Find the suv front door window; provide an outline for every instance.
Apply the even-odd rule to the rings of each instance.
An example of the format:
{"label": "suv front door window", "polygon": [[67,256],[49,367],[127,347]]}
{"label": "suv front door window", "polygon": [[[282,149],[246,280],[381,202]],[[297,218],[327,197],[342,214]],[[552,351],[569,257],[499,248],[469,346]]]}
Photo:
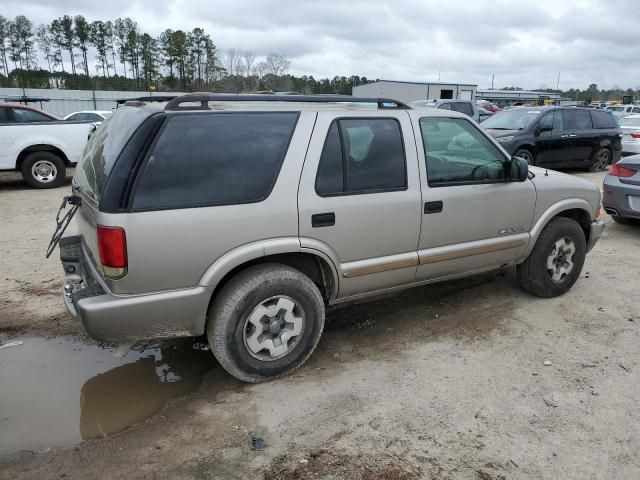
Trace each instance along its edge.
{"label": "suv front door window", "polygon": [[492,141],[469,120],[459,118],[419,117],[420,112],[412,112],[419,156],[423,189],[422,225],[418,249],[419,261],[417,281],[446,277],[452,273],[480,270],[513,261],[526,250],[535,202],[535,190],[532,181],[516,182],[505,178],[505,167],[508,158]]}
{"label": "suv front door window", "polygon": [[542,116],[534,130],[534,136],[536,131],[539,133],[536,141],[535,164],[542,166],[555,164],[566,160],[569,152],[570,142],[568,135],[565,131],[562,112],[561,110],[553,109]]}

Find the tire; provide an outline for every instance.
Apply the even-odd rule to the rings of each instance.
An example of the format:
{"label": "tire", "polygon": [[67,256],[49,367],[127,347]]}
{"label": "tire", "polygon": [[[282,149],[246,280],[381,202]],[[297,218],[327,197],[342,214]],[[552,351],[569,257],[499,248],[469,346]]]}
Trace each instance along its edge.
{"label": "tire", "polygon": [[593,154],[591,159],[592,161],[588,168],[590,172],[598,172],[606,170],[608,166],[611,162],[612,155],[610,150],[606,148],[600,148]]}
{"label": "tire", "polygon": [[[546,298],[558,296],[567,292],[579,278],[584,262],[586,254],[586,240],[584,232],[578,223],[572,219],[561,217],[556,217],[547,224],[540,234],[533,249],[525,262],[517,266],[517,276],[522,287],[530,293],[539,297]],[[574,253],[570,255],[557,254],[556,260],[562,264],[552,270],[548,268],[550,260],[558,250],[558,243],[562,250],[570,251],[573,244]],[[565,272],[570,262],[571,266],[571,271]],[[567,263],[561,262],[563,259],[567,259]],[[552,275],[561,277],[553,279]]]}
{"label": "tire", "polygon": [[62,159],[53,153],[45,151],[37,151],[29,154],[22,163],[21,168],[22,175],[25,181],[30,187],[42,189],[47,188],[55,188],[62,185],[66,177],[66,168]]}
{"label": "tire", "polygon": [[527,161],[528,165],[535,165],[535,158],[532,152],[529,150],[525,148],[519,148],[513,155],[514,157],[518,157],[522,158]]}
{"label": "tire", "polygon": [[[276,378],[292,372],[302,365],[315,350],[323,330],[325,317],[325,308],[323,298],[317,286],[303,273],[286,265],[272,263],[254,266],[243,271],[229,281],[213,301],[209,311],[207,326],[207,337],[214,356],[226,371],[240,380],[253,383]],[[297,330],[301,333],[293,335]]]}

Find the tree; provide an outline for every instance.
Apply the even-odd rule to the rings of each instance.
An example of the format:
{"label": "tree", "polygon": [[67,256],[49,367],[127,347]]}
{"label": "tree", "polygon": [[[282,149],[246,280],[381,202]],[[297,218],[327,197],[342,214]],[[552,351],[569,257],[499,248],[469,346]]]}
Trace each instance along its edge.
{"label": "tree", "polygon": [[191,61],[195,68],[195,75],[200,87],[202,87],[203,77],[203,71],[205,70],[207,54],[207,47],[212,43],[210,37],[206,35],[203,29],[199,28],[194,28],[189,37],[189,43],[191,55]]}
{"label": "tree", "polygon": [[114,25],[110,20],[105,23],[105,29],[107,32],[107,50],[111,52],[112,60],[113,63],[111,65],[114,71],[114,75],[117,76],[116,63],[116,38],[114,32]]}
{"label": "tree", "polygon": [[137,81],[140,77],[139,73],[140,67],[140,35],[137,23],[128,17],[123,20],[124,38],[124,57],[128,62],[133,76]]}
{"label": "tree", "polygon": [[89,40],[90,44],[94,46],[97,52],[96,59],[99,63],[95,68],[99,68],[104,76],[109,77],[109,70],[110,66],[108,56],[109,48],[109,44],[112,33],[110,30],[110,22],[95,21],[90,24]]}
{"label": "tree", "polygon": [[254,70],[253,68],[256,58],[253,52],[245,50],[241,54],[243,65],[244,74],[248,77],[252,75]]}
{"label": "tree", "polygon": [[10,23],[4,16],[0,15],[0,72],[3,68],[7,78],[9,74],[9,66],[7,58],[7,53],[9,38]]}
{"label": "tree", "polygon": [[173,36],[174,32],[171,29],[167,29],[159,35],[159,42],[160,48],[164,58],[164,65],[169,68],[169,77],[173,79],[174,78],[174,65],[176,65],[177,61],[172,35]]}
{"label": "tree", "polygon": [[142,68],[142,73],[145,81],[148,85],[155,81],[158,74],[157,64],[157,60],[159,52],[158,41],[146,33],[145,33],[140,36],[140,53]]}
{"label": "tree", "polygon": [[[123,74],[125,78],[127,77],[126,70],[126,41],[127,35],[125,23],[121,18],[115,20],[113,28],[114,37],[114,41],[120,62],[123,67]],[[115,61],[114,63],[114,69],[115,67]]]}
{"label": "tree", "polygon": [[91,33],[91,29],[89,24],[83,15],[78,15],[74,17],[75,29],[74,27],[75,46],[81,50],[82,54],[82,58],[85,74],[88,78],[89,75],[88,58],[87,54],[89,45],[89,38]]}
{"label": "tree", "polygon": [[271,53],[267,55],[265,60],[266,66],[266,73],[271,74],[275,76],[280,76],[285,74],[289,68],[290,62],[284,55],[276,53]]}
{"label": "tree", "polygon": [[63,72],[65,72],[64,63],[62,56],[62,51],[66,46],[64,32],[61,22],[61,19],[56,19],[52,21],[49,30],[51,33],[51,38],[56,57],[58,58]]}
{"label": "tree", "polygon": [[227,75],[232,76],[241,75],[243,65],[242,54],[240,50],[234,48],[227,50],[227,52],[224,61],[224,67],[226,70]]}
{"label": "tree", "polygon": [[73,19],[69,15],[65,15],[59,19],[59,23],[63,44],[62,48],[64,48],[69,54],[71,65],[72,74],[75,75],[76,74],[75,63],[74,42],[75,38],[75,34],[73,26]]}
{"label": "tree", "polygon": [[54,43],[53,42],[51,33],[48,26],[43,24],[38,27],[36,31],[36,43],[44,55],[50,73],[52,73],[56,65],[57,67],[57,60]]}
{"label": "tree", "polygon": [[37,65],[34,42],[34,36],[32,23],[25,15],[18,15],[15,19],[11,26],[10,32],[14,58],[17,54],[17,59],[22,68],[28,70],[35,69]]}

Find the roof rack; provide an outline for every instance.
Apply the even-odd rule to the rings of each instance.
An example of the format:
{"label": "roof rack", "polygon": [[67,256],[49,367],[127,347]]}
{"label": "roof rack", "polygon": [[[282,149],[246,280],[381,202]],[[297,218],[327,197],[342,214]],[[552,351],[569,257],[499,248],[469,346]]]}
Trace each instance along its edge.
{"label": "roof rack", "polygon": [[123,104],[131,106],[138,106],[145,102],[168,102],[176,98],[176,95],[164,96],[159,95],[157,96],[145,96],[132,98],[120,99],[115,100],[117,104],[121,105]]}
{"label": "roof rack", "polygon": [[[411,109],[411,107],[399,101],[385,98],[368,98],[354,97],[346,95],[280,95],[246,94],[237,95],[229,94],[211,94],[204,93],[200,94],[189,94],[175,97],[171,99],[165,107],[165,111],[196,110],[210,110],[208,103],[212,101],[231,102],[284,102],[307,103],[363,103],[376,104],[379,109]],[[181,106],[185,103],[199,103],[200,105]]]}

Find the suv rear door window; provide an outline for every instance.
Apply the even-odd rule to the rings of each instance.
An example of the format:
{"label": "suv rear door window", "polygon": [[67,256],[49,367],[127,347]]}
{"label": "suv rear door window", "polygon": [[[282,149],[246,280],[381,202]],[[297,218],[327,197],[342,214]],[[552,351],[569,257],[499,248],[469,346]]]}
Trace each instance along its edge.
{"label": "suv rear door window", "polygon": [[468,102],[454,102],[453,105],[454,110],[465,114],[471,117],[473,117],[473,109],[470,103]]}
{"label": "suv rear door window", "polygon": [[407,189],[406,164],[402,137],[399,123],[393,118],[370,118],[368,119],[343,119],[334,121],[330,126],[320,160],[316,181],[316,192],[323,196],[402,190]]}
{"label": "suv rear door window", "polygon": [[613,129],[617,128],[616,121],[609,113],[604,111],[592,110],[591,112],[594,128],[599,129]]}
{"label": "suv rear door window", "polygon": [[564,125],[565,129],[570,130],[587,130],[593,128],[590,113],[588,110],[562,110],[563,115]]}
{"label": "suv rear door window", "polygon": [[252,112],[246,113],[182,114],[170,116],[141,174],[133,203],[134,210],[152,210],[258,202],[265,199],[271,192],[283,161],[299,115],[289,112]]}

